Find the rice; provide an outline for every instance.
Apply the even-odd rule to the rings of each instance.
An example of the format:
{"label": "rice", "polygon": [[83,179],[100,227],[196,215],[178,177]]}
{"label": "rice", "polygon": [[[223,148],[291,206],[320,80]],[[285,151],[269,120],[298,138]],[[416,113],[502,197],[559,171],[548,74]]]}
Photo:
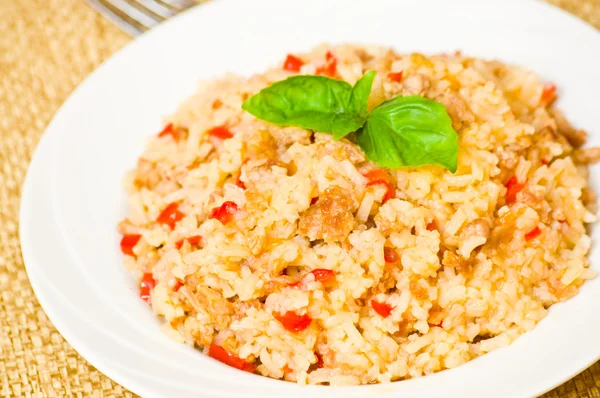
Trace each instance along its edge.
{"label": "rice", "polygon": [[[124,248],[126,265],[139,279],[155,314],[164,320],[165,333],[234,367],[302,384],[344,385],[394,381],[452,368],[513,341],[543,319],[551,305],[572,298],[584,282],[594,276],[586,256],[592,244],[584,225],[594,221],[595,196],[587,185],[587,164],[597,160],[598,154],[580,148],[586,133],[572,127],[553,105],[554,87],[524,68],[455,55],[398,54],[387,48],[346,45],[335,47],[321,46],[302,56],[301,74],[315,73],[326,62],[326,51],[337,60],[335,77],[353,84],[368,70],[377,71],[369,107],[398,95],[421,95],[444,104],[459,135],[459,168],[455,175],[436,165],[385,170],[392,176],[394,197],[385,201],[386,185],[368,183],[367,172],[381,168],[366,159],[360,148],[347,138],[335,142],[331,135],[291,127],[283,128],[260,121],[240,108],[244,100],[261,89],[292,74],[279,66],[247,79],[233,76],[202,83],[197,93],[166,121],[170,123],[160,136],[151,137],[137,167],[124,179],[130,202],[128,217],[118,225],[122,234],[135,237],[130,248]],[[388,78],[388,73],[402,71],[401,82]]]}

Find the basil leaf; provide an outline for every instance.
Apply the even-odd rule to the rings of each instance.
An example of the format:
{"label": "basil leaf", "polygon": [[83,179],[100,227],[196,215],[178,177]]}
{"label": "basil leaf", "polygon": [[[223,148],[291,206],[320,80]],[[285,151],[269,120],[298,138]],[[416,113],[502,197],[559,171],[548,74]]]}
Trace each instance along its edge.
{"label": "basil leaf", "polygon": [[453,173],[457,170],[458,134],[453,130],[451,120],[442,104],[419,96],[398,96],[375,107],[367,117],[367,121],[356,137],[358,143],[370,160],[382,166],[392,168],[430,164],[441,165]]}
{"label": "basil leaf", "polygon": [[[368,99],[371,92],[372,86],[376,72],[374,71],[370,71],[361,77],[356,83],[352,89],[350,100],[350,108],[362,119],[366,120],[368,111]],[[333,133],[335,140],[339,140],[351,132],[344,133],[346,134]]]}
{"label": "basil leaf", "polygon": [[359,129],[365,122],[367,114],[367,102],[375,72],[370,72],[358,81],[354,89],[346,82],[321,76],[304,75],[291,77],[273,84],[248,99],[243,103],[242,108],[258,118],[282,126],[294,126],[327,133],[333,133],[336,140]]}

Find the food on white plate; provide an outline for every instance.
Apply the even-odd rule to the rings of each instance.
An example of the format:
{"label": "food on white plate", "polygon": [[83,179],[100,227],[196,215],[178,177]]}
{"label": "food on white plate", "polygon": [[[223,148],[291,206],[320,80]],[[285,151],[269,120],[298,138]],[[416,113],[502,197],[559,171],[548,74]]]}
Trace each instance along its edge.
{"label": "food on white plate", "polygon": [[174,339],[197,347],[217,360],[239,369],[296,383],[343,385],[396,381],[452,368],[509,343],[536,326],[552,304],[572,298],[585,281],[595,276],[586,257],[591,243],[585,225],[595,221],[596,196],[587,183],[588,164],[600,160],[600,148],[583,149],[586,133],[573,127],[554,105],[558,89],[525,68],[453,54],[400,54],[388,48],[345,45],[319,47],[307,54],[290,54],[280,65],[249,78],[229,76],[206,83],[169,118],[163,131],[150,139],[146,149],[125,182],[130,202],[128,217],[119,224],[125,265],[140,279],[140,295],[163,320],[165,332]]}

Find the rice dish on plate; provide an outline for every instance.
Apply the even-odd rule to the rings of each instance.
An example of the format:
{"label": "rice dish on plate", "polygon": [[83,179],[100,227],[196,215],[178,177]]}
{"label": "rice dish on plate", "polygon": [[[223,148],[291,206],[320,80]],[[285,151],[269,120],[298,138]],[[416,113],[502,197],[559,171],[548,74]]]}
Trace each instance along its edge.
{"label": "rice dish on plate", "polygon": [[[196,347],[227,365],[273,378],[305,384],[347,385],[386,382],[421,376],[457,366],[511,342],[537,325],[552,304],[572,298],[586,280],[595,277],[586,256],[592,244],[585,225],[595,221],[595,194],[587,187],[588,165],[600,159],[598,148],[582,149],[587,134],[573,127],[555,106],[556,87],[521,67],[452,54],[400,54],[388,48],[345,45],[316,47],[311,53],[289,55],[283,63],[250,78],[229,76],[206,82],[169,118],[163,131],[151,138],[135,169],[124,178],[130,204],[127,218],[119,224],[124,262],[140,281],[140,295],[164,321],[164,332],[174,339]],[[385,168],[369,160],[351,135],[336,141],[331,134],[298,127],[284,127],[261,120],[242,109],[242,103],[265,87],[294,75],[322,75],[355,84],[368,71],[376,71],[368,102],[369,110],[396,96],[419,96],[442,103],[458,136],[457,172],[437,165]]]}

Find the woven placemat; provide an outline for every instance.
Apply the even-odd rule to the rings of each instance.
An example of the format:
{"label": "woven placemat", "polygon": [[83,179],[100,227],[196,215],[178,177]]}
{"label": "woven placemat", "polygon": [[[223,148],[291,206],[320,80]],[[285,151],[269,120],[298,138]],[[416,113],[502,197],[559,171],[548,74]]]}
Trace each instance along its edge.
{"label": "woven placemat", "polygon": [[[134,395],[102,374],[80,357],[55,329],[36,300],[23,267],[18,238],[18,215],[20,192],[28,163],[40,136],[54,114],[69,94],[93,69],[131,39],[93,10],[82,0],[0,0],[0,397],[117,397]],[[571,397],[600,397],[600,362],[580,375],[544,396],[544,398]],[[600,28],[600,0],[551,0],[555,3]]]}

